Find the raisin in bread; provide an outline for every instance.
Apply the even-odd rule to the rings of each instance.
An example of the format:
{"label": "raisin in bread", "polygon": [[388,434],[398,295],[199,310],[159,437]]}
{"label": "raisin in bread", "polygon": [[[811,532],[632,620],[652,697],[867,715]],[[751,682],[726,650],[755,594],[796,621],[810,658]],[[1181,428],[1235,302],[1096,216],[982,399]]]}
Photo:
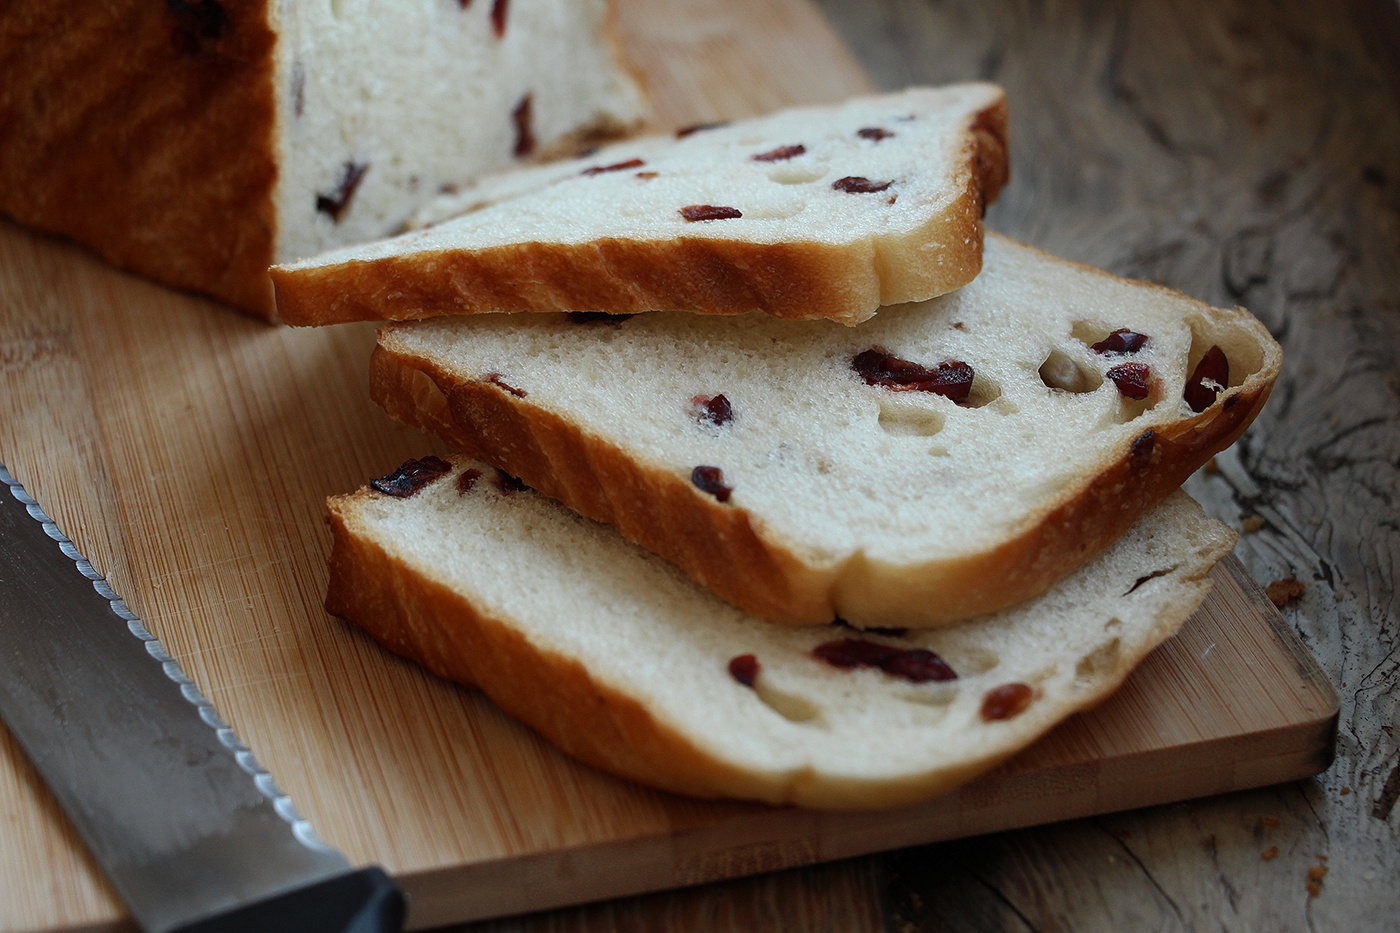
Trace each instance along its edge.
{"label": "raisin in bread", "polygon": [[1280,367],[1281,352],[1264,327],[1244,310],[1216,309],[1163,288],[1118,278],[989,236],[984,271],[971,285],[931,302],[888,308],[855,329],[824,322],[782,322],[760,315],[723,319],[688,314],[479,316],[383,327],[371,366],[372,395],[390,414],[523,478],[525,482],[671,560],[732,603],[774,621],[818,625],[839,617],[861,625],[934,626],[998,609],[1038,594],[1120,536],[1139,515],[1237,437],[1261,408]]}
{"label": "raisin in bread", "polygon": [[867,318],[881,305],[928,298],[966,284],[980,269],[983,206],[995,197],[1007,176],[1005,102],[1000,88],[973,84],[856,99],[836,106],[797,108],[742,122],[615,144],[585,158],[487,180],[452,200],[441,212],[468,212],[397,238],[333,252],[272,270],[280,313],[291,324],[320,324],[363,319],[406,319],[445,314],[582,309],[628,313],[664,309],[723,315],[759,311],[783,318],[828,318],[851,323]]}
{"label": "raisin in bread", "polygon": [[602,769],[655,786],[692,795],[737,797],[826,808],[874,808],[901,804],[944,793],[1027,745],[1065,717],[1100,701],[1157,644],[1172,634],[1205,597],[1208,569],[1229,550],[1234,536],[1181,493],[1151,511],[1116,544],[1032,603],[939,630],[873,633],[835,627],[797,628],[770,625],[713,597],[667,563],[478,462],[425,460],[410,462],[373,488],[329,501],[334,540],[327,607],[393,650],[450,679],[479,686],[494,701],[570,754]]}
{"label": "raisin in bread", "polygon": [[637,121],[642,101],[634,81],[614,57],[607,0],[424,0],[278,3],[268,0],[78,4],[22,0],[7,5],[0,34],[0,210],[27,224],[78,239],[116,264],[171,285],[208,293],[249,312],[270,317],[274,305],[266,267],[337,246],[390,235],[442,189],[585,135],[619,130]]}

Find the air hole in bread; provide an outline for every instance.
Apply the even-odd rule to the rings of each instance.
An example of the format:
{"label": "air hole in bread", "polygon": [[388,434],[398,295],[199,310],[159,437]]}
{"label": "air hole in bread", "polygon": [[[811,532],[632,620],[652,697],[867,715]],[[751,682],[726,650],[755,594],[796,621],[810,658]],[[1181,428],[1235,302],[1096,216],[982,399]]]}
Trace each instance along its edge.
{"label": "air hole in bread", "polygon": [[767,175],[770,181],[783,185],[805,184],[818,181],[825,177],[825,165],[787,163],[774,166],[768,170]]}
{"label": "air hole in bread", "polygon": [[1212,346],[1219,346],[1226,356],[1229,366],[1228,388],[1240,385],[1250,376],[1259,371],[1263,364],[1263,346],[1242,328],[1230,326],[1228,322],[1215,322],[1203,316],[1193,316],[1186,319],[1192,335],[1186,372],[1191,374]]}
{"label": "air hole in bread", "polygon": [[895,694],[899,699],[922,706],[931,707],[942,713],[956,697],[959,689],[955,682],[935,682],[920,686],[918,689],[903,689]]}
{"label": "air hole in bread", "polygon": [[963,678],[984,674],[998,666],[1001,660],[998,654],[988,649],[980,647],[971,647],[959,652],[949,652],[949,663]]}
{"label": "air hole in bread", "polygon": [[1097,679],[1118,667],[1121,650],[1120,638],[1114,637],[1096,648],[1080,660],[1076,666],[1076,686],[1083,688],[1089,686]]}
{"label": "air hole in bread", "polygon": [[1038,369],[1039,376],[1044,385],[1052,389],[1077,394],[1088,393],[1096,390],[1103,384],[1103,376],[1095,369],[1089,367],[1059,347],[1051,350]]}
{"label": "air hole in bread", "polygon": [[1087,346],[1091,346],[1102,341],[1112,332],[1119,329],[1122,325],[1112,325],[1098,321],[1089,321],[1081,320],[1073,323],[1071,330],[1071,337]]}
{"label": "air hole in bread", "polygon": [[1153,407],[1159,399],[1155,398],[1151,395],[1143,399],[1134,399],[1118,394],[1117,405],[1115,412],[1115,418],[1118,423],[1125,424],[1141,416]]}
{"label": "air hole in bread", "polygon": [[[967,397],[958,403],[961,408],[981,408],[1001,398],[1001,387],[997,382],[980,373],[975,373],[972,384]],[[1000,406],[996,409],[1003,414],[1015,413],[1015,406]]]}
{"label": "air hole in bread", "polygon": [[897,401],[881,399],[878,422],[881,428],[888,434],[898,437],[930,437],[939,433],[945,425],[945,418],[943,414],[929,406],[907,401],[903,399]]}
{"label": "air hole in bread", "polygon": [[815,723],[819,721],[821,712],[818,706],[805,698],[776,689],[765,678],[759,677],[752,688],[758,698],[766,705],[788,721],[796,723]]}

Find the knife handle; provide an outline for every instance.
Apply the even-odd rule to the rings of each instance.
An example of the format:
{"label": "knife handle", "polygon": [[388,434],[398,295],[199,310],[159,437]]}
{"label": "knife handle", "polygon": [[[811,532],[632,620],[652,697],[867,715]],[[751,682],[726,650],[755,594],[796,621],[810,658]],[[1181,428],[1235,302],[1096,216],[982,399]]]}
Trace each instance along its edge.
{"label": "knife handle", "polygon": [[175,928],[167,933],[398,933],[402,928],[406,911],[406,899],[396,884],[379,867],[368,867],[310,885],[231,911]]}

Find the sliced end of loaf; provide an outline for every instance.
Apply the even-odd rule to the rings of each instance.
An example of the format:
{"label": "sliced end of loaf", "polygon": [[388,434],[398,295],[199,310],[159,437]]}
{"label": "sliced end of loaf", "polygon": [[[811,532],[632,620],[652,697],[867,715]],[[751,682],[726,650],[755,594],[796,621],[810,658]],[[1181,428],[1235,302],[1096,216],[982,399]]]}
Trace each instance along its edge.
{"label": "sliced end of loaf", "polygon": [[[982,212],[1007,179],[1006,107],[1000,88],[973,84],[865,98],[826,108],[799,108],[693,135],[643,138],[609,146],[588,157],[488,179],[454,199],[466,213],[390,240],[334,252],[272,269],[280,314],[287,323],[309,325],[358,320],[396,320],[495,312],[549,312],[570,309],[632,314],[660,309],[719,315],[761,312],[783,319],[830,319],[850,324],[869,318],[880,305],[929,298],[967,284],[981,268]],[[919,150],[897,158],[883,154],[916,131],[930,136]],[[732,211],[713,216],[685,215],[691,209]],[[891,137],[858,137],[860,130],[879,130]],[[796,156],[766,157],[800,149]]]}
{"label": "sliced end of loaf", "polygon": [[[1071,713],[1100,701],[1196,608],[1208,589],[1207,571],[1231,547],[1233,536],[1181,494],[1155,509],[1115,545],[1035,602],[951,628],[900,635],[771,626],[716,600],[665,563],[529,490],[509,492],[493,468],[458,459],[448,473],[405,500],[366,490],[329,501],[334,541],[327,607],[396,651],[455,681],[471,683],[574,757],[617,774],[672,791],[837,809],[887,807],[941,794],[1014,753]],[[957,680],[915,682],[871,668],[839,669],[813,656],[823,642],[854,637],[896,648],[933,651],[957,672]],[[747,654],[757,661],[752,687],[735,678],[730,662]],[[988,694],[1000,690],[1020,701],[998,705]],[[469,485],[460,480],[464,471],[479,471]],[[988,719],[988,706],[1010,716]]]}

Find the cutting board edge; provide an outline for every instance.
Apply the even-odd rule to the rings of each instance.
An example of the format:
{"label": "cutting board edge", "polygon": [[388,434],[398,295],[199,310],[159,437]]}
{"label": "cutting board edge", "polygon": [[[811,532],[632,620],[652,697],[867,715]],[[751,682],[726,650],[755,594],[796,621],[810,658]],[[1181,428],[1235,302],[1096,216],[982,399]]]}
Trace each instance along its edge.
{"label": "cutting board edge", "polygon": [[[967,796],[986,796],[986,777],[929,803],[890,811],[804,812],[804,819],[792,822],[793,807],[738,813],[717,823],[683,831],[395,875],[410,896],[409,930],[484,920],[687,887],[902,848],[1178,802],[1309,778],[1326,771],[1333,761],[1340,712],[1336,705],[1317,717],[1250,734],[1250,745],[1280,749],[1278,754],[1262,757],[1242,753],[1238,735],[1223,736],[1202,742],[1100,760],[1088,767],[1078,761],[1040,771],[996,777],[998,802],[967,808]],[[1112,791],[1113,780],[1153,773],[1159,787],[1125,796]],[[1065,788],[1058,794],[1035,793],[1036,786]],[[1087,775],[1110,788],[1080,786]],[[1021,809],[1006,805],[1004,798],[1018,800]],[[828,837],[813,846],[811,836]]]}

